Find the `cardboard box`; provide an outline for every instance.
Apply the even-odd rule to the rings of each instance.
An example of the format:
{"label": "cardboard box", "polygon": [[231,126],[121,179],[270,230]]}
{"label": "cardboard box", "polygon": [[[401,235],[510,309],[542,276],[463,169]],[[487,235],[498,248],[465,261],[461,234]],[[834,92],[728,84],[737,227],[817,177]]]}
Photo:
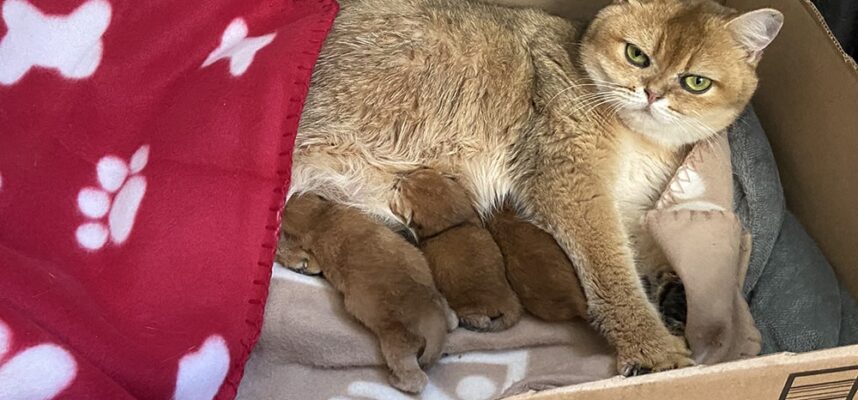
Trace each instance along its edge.
{"label": "cardboard box", "polygon": [[695,367],[632,378],[621,377],[533,394],[517,396],[509,400],[610,400],[631,399],[654,400],[727,400],[852,400],[858,388],[858,346],[845,347],[803,354],[778,354],[737,362],[726,363],[708,367]]}
{"label": "cardboard box", "polygon": [[[725,0],[726,5],[743,11],[772,6],[785,14],[785,25],[779,37],[767,51],[759,68],[761,82],[753,104],[771,142],[778,165],[789,208],[805,226],[834,266],[838,276],[854,294],[858,294],[858,174],[858,67],[842,50],[831,34],[821,16],[808,0]],[[517,396],[516,400],[682,399],[686,400],[711,399],[832,400],[853,399],[858,391],[858,345],[804,354],[782,354],[706,367],[697,367],[633,378],[617,378],[527,395]],[[586,19],[610,1],[606,0],[493,0],[500,4],[537,6],[570,19]]]}

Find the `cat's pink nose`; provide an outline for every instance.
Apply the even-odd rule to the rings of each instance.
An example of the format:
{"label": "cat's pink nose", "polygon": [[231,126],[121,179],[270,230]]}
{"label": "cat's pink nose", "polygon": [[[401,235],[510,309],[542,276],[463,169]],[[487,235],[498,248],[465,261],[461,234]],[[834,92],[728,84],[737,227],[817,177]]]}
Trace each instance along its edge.
{"label": "cat's pink nose", "polygon": [[645,88],[644,91],[647,96],[648,104],[653,104],[653,103],[661,98],[661,95],[658,94],[652,91],[648,88]]}

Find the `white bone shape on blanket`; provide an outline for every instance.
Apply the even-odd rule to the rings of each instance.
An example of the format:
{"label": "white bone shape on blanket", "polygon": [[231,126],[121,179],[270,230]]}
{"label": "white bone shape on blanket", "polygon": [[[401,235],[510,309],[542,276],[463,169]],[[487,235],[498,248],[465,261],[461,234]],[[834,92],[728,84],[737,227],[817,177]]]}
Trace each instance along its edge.
{"label": "white bone shape on blanket", "polygon": [[81,79],[91,76],[99,66],[103,50],[102,36],[106,31],[111,19],[111,6],[106,0],[89,0],[68,15],[47,15],[25,0],[7,0],[3,3],[2,15],[8,30],[5,36],[0,42],[0,84],[9,85],[16,83],[20,79],[33,67],[42,67],[56,69],[62,76],[72,79]]}

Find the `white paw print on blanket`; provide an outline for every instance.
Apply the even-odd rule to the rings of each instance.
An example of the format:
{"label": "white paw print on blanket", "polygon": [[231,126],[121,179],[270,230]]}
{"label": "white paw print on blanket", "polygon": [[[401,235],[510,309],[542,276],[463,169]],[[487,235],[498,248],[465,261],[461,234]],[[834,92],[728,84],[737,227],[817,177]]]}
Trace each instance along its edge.
{"label": "white paw print on blanket", "polygon": [[200,68],[205,68],[219,60],[228,58],[230,74],[234,76],[240,76],[248,69],[258,51],[272,42],[276,34],[272,33],[258,37],[248,37],[248,28],[243,18],[235,18],[227,27],[222,35],[221,42],[218,47],[213,50],[204,61]]}
{"label": "white paw print on blanket", "polygon": [[224,339],[218,335],[212,335],[205,340],[198,350],[189,353],[182,357],[179,363],[176,385],[173,400],[211,400],[217,393],[227,374],[230,360],[229,352]]}
{"label": "white paw print on blanket", "polygon": [[73,357],[60,346],[49,343],[41,344],[24,349],[16,354],[7,354],[12,347],[12,332],[4,322],[0,320],[0,399],[52,399],[71,384],[77,373],[77,365]]}
{"label": "white paw print on blanket", "polygon": [[115,244],[121,244],[127,240],[133,227],[138,210],[146,190],[147,184],[146,178],[141,173],[148,161],[149,145],[142,145],[132,156],[128,163],[118,157],[110,155],[101,158],[97,164],[96,170],[99,187],[85,187],[79,191],[77,199],[78,210],[89,220],[77,228],[75,236],[80,245],[89,250],[100,250],[109,239]]}
{"label": "white paw print on blanket", "polygon": [[[488,400],[496,397],[515,383],[525,378],[529,357],[527,350],[514,350],[502,352],[474,352],[444,357],[439,360],[436,368],[442,368],[446,364],[488,364],[505,366],[507,370],[504,382],[497,382],[486,376],[477,374],[465,376],[458,381],[455,388],[455,395],[448,393],[431,380],[418,398],[422,400]],[[355,381],[348,385],[348,396],[335,396],[327,400],[351,400],[367,398],[374,400],[410,400],[414,398],[384,384],[367,381]]]}
{"label": "white paw print on blanket", "polygon": [[32,67],[42,67],[56,69],[64,78],[81,79],[91,76],[100,64],[103,49],[102,36],[108,27],[111,17],[111,6],[106,0],[89,0],[67,16],[45,14],[25,0],[7,0],[3,3],[2,14],[8,31],[0,43],[0,84],[7,85],[13,84],[23,77]]}

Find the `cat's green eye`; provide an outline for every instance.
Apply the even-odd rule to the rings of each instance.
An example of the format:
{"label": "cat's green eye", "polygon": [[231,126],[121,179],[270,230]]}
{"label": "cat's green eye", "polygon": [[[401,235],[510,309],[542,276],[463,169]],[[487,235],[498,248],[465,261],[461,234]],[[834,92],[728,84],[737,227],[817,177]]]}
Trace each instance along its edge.
{"label": "cat's green eye", "polygon": [[642,68],[647,68],[650,64],[650,60],[648,56],[638,47],[634,44],[628,43],[626,46],[625,52],[627,60],[633,65]]}
{"label": "cat's green eye", "polygon": [[701,94],[707,91],[711,88],[712,84],[712,80],[708,78],[702,76],[696,75],[687,75],[680,78],[680,83],[683,88],[688,91],[695,94]]}

